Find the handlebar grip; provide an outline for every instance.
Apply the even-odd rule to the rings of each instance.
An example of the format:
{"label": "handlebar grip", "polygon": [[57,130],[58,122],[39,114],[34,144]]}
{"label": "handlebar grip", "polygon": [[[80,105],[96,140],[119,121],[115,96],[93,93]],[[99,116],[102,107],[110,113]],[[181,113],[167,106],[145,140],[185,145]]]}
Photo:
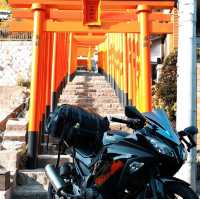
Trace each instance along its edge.
{"label": "handlebar grip", "polygon": [[195,147],[196,145],[196,141],[195,143],[194,139],[192,135],[188,135],[188,137],[191,143],[191,147]]}
{"label": "handlebar grip", "polygon": [[132,119],[126,120],[113,117],[110,118],[111,121],[125,124],[130,128],[137,130],[142,129],[144,126],[143,122],[142,122],[138,119]]}
{"label": "handlebar grip", "polygon": [[114,122],[122,123],[126,124],[130,123],[128,121],[123,119],[112,117],[109,119]]}

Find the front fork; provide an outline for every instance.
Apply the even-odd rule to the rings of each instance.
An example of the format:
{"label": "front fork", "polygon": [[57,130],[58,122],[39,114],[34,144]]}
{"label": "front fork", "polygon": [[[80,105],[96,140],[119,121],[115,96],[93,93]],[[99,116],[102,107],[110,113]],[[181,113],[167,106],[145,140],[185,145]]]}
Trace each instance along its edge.
{"label": "front fork", "polygon": [[158,179],[152,178],[150,181],[150,187],[152,191],[153,199],[167,199],[166,196],[163,182],[159,181]]}
{"label": "front fork", "polygon": [[146,184],[143,191],[141,192],[137,198],[138,199],[149,199],[147,198],[156,199],[167,199],[165,192],[164,184],[163,182],[158,180],[159,179],[151,178],[149,182],[149,183]]}
{"label": "front fork", "polygon": [[[150,180],[150,181],[146,186],[147,188],[148,186],[151,193],[152,198],[155,199],[168,199],[169,197],[168,193],[169,194],[166,190],[166,187],[168,183],[172,183],[172,182],[176,183],[177,182],[189,187],[190,185],[187,183],[181,180],[174,177],[168,178],[153,178],[153,176]],[[144,190],[143,194],[144,193],[143,197],[139,197],[139,199],[146,199],[145,193],[146,194]]]}

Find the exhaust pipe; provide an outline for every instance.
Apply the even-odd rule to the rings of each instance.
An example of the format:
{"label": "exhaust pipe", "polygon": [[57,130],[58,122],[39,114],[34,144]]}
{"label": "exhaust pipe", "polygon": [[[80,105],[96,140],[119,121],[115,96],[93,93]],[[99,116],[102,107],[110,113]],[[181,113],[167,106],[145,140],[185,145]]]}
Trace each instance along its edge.
{"label": "exhaust pipe", "polygon": [[50,181],[50,182],[57,193],[59,193],[63,190],[66,185],[64,181],[60,176],[57,171],[54,165],[52,165],[49,164],[45,167],[45,171],[47,176]]}

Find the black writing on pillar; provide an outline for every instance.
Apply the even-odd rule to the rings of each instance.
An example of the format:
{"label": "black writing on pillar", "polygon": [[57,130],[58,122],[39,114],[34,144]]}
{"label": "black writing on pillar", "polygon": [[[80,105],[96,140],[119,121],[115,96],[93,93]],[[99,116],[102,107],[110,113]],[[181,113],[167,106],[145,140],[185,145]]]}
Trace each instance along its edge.
{"label": "black writing on pillar", "polygon": [[149,39],[149,37],[147,36],[145,36],[143,42],[143,47],[148,47]]}
{"label": "black writing on pillar", "polygon": [[40,36],[36,35],[35,39],[34,43],[35,41],[35,46],[39,46],[39,37]]}

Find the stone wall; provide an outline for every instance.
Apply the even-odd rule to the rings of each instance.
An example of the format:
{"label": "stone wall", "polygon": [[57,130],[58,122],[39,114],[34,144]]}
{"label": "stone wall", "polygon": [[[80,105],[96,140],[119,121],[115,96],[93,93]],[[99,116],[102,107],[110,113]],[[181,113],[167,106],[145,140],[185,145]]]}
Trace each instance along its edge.
{"label": "stone wall", "polygon": [[31,63],[32,49],[32,42],[30,41],[0,41],[0,86],[11,86],[16,85],[18,81],[31,79],[30,78]]}

